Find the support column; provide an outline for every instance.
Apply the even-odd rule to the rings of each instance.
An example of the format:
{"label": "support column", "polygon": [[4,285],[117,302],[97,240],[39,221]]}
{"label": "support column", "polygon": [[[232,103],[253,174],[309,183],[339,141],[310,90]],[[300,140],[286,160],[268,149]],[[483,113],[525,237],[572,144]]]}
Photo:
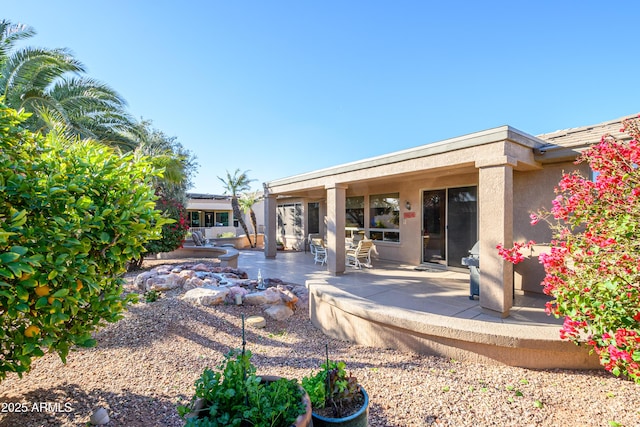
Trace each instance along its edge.
{"label": "support column", "polygon": [[327,193],[327,221],[326,225],[327,249],[327,264],[329,272],[334,275],[339,275],[344,273],[345,269],[345,242],[346,200],[346,192],[347,186],[343,184],[334,184],[325,186]]}
{"label": "support column", "polygon": [[265,188],[264,199],[264,218],[265,222],[264,249],[264,254],[266,258],[275,258],[277,251],[277,238],[276,234],[277,218],[277,207],[276,196],[267,192],[266,186]]}
{"label": "support column", "polygon": [[507,317],[513,303],[513,265],[499,257],[496,247],[499,243],[509,248],[513,243],[513,166],[503,157],[500,162],[484,162],[479,168],[479,222],[480,260],[480,306],[497,313],[502,317]]}

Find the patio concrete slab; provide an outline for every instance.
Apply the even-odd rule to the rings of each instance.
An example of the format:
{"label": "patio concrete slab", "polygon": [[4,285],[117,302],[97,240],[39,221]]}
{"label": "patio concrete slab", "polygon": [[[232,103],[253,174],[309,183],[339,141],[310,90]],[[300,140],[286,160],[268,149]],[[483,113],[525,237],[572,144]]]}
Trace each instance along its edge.
{"label": "patio concrete slab", "polygon": [[544,310],[548,297],[544,295],[517,295],[510,315],[505,319],[481,309],[478,299],[469,300],[469,273],[425,266],[416,266],[374,259],[373,268],[354,269],[349,267],[343,275],[334,276],[329,273],[324,265],[315,264],[310,253],[286,251],[277,253],[276,259],[266,259],[262,251],[241,251],[238,262],[239,268],[245,270],[251,278],[257,277],[259,269],[264,278],[278,278],[288,282],[303,285],[309,280],[323,280],[351,294],[381,304],[409,310],[438,314],[463,319],[468,319],[496,323],[552,325],[561,325],[562,321],[546,314]]}
{"label": "patio concrete slab", "polygon": [[456,359],[541,369],[552,368],[601,369],[596,355],[589,355],[586,346],[579,347],[559,339],[560,320],[547,316],[544,310],[548,297],[544,295],[517,295],[509,316],[502,318],[497,314],[481,308],[477,299],[469,300],[469,274],[464,272],[413,266],[378,260],[374,261],[374,268],[361,270],[349,269],[342,275],[334,276],[328,273],[325,266],[314,264],[312,255],[302,252],[278,252],[276,259],[266,259],[261,251],[242,251],[238,261],[239,267],[255,278],[260,270],[263,278],[277,278],[288,282],[307,286],[309,290],[309,314],[313,324],[329,336],[375,347],[390,348],[422,354],[435,354]]}

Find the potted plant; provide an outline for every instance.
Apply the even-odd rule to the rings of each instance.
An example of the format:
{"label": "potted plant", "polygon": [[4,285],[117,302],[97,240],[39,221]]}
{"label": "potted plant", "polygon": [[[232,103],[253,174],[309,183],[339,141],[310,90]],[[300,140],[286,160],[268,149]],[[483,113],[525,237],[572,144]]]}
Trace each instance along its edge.
{"label": "potted plant", "polygon": [[356,377],[346,371],[346,364],[342,362],[332,361],[327,358],[326,362],[321,365],[321,369],[316,374],[302,378],[302,385],[311,399],[313,427],[334,426],[363,427],[368,426],[368,410],[369,402],[368,395],[363,387],[358,384]]}
{"label": "potted plant", "polygon": [[228,353],[216,372],[207,368],[195,383],[196,392],[188,406],[178,406],[178,414],[186,420],[186,426],[234,426],[238,427],[253,426],[287,427],[291,426],[302,427],[311,426],[311,407],[308,395],[296,380],[270,376],[257,376],[255,367],[250,362],[251,352],[235,350]]}
{"label": "potted plant", "polygon": [[276,246],[277,250],[283,251],[285,248],[285,246],[283,242],[279,239],[276,242]]}

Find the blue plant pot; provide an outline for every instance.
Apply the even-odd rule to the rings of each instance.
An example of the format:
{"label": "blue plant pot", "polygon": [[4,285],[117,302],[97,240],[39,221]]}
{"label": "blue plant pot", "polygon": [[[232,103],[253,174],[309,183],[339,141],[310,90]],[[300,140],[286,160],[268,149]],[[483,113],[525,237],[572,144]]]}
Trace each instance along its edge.
{"label": "blue plant pot", "polygon": [[362,407],[355,413],[349,416],[340,418],[330,418],[318,415],[314,412],[312,413],[313,425],[315,427],[333,426],[352,427],[368,427],[369,400],[368,395],[363,387],[361,390],[364,397],[364,402]]}

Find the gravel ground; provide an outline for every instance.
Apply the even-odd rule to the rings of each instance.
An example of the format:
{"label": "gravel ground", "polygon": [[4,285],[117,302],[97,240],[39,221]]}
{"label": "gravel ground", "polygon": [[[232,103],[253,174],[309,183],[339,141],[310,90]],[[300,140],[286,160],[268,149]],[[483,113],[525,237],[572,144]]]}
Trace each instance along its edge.
{"label": "gravel ground", "polygon": [[[278,322],[269,320],[266,329],[247,329],[247,344],[259,373],[299,379],[313,371],[323,361],[325,344],[329,345],[331,358],[346,361],[348,367],[370,395],[369,426],[640,426],[640,386],[614,377],[604,372],[557,370],[542,371],[469,363],[442,358],[366,347],[328,338],[312,326],[306,309],[300,309],[289,320]],[[13,374],[0,384],[0,426],[85,426],[94,408],[105,407],[112,418],[108,426],[183,426],[175,407],[188,401],[194,392],[194,382],[204,368],[217,366],[229,349],[241,347],[241,315],[263,314],[260,308],[228,306],[206,308],[183,303],[174,292],[153,303],[140,303],[132,306],[122,321],[107,326],[96,334],[98,347],[71,352],[65,366],[56,355],[48,355],[34,362],[32,371],[21,379]]]}

